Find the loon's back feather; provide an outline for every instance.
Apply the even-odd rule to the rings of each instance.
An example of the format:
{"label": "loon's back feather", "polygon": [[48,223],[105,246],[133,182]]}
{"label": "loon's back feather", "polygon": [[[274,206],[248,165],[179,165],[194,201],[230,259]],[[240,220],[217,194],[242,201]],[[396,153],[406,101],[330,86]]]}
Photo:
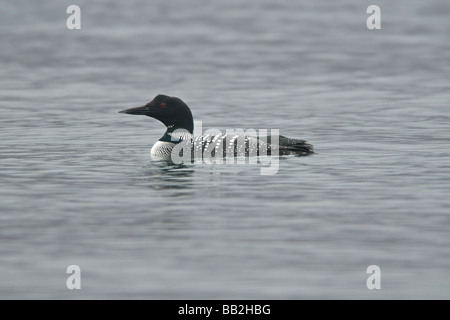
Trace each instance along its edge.
{"label": "loon's back feather", "polygon": [[251,156],[270,155],[274,154],[273,149],[278,147],[278,155],[288,155],[292,154],[301,155],[306,155],[314,153],[313,146],[303,140],[288,138],[284,136],[279,136],[278,144],[271,140],[273,136],[258,137],[230,134],[209,134],[198,136],[187,135],[182,133],[175,136],[168,134],[172,142],[165,136],[152,147],[152,154],[165,155],[170,156],[173,148],[179,143],[185,143],[182,147],[186,150],[190,149],[193,158],[200,157],[215,157],[217,153],[221,153],[223,157],[230,156]]}

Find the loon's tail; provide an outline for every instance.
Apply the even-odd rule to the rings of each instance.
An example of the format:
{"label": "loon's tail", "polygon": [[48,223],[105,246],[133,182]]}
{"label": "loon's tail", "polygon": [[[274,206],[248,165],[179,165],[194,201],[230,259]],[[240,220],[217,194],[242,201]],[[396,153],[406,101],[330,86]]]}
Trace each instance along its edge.
{"label": "loon's tail", "polygon": [[309,144],[307,141],[303,140],[290,138],[283,136],[279,135],[279,154],[282,155],[296,154],[297,155],[307,155],[314,154],[314,152],[313,145]]}

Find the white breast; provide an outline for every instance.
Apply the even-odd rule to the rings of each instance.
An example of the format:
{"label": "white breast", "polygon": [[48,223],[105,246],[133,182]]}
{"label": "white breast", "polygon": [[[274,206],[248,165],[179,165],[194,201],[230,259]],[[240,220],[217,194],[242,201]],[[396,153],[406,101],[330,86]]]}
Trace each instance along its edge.
{"label": "white breast", "polygon": [[175,145],[174,143],[170,142],[161,141],[157,141],[153,146],[151,150],[151,155],[156,156],[170,156],[172,150]]}

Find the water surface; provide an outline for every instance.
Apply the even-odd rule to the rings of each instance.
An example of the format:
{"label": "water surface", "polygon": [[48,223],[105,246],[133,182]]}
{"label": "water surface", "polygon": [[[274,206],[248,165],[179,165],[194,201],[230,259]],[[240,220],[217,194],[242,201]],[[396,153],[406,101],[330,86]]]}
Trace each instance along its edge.
{"label": "water surface", "polygon": [[[449,115],[450,89],[450,5],[442,1],[377,1],[382,11],[382,30],[369,31],[365,25],[368,2],[288,1],[274,2],[246,1],[131,1],[124,3],[77,1],[82,11],[82,30],[66,29],[68,1],[16,1],[3,4],[0,25],[0,266],[0,298],[46,299],[51,298],[227,299],[380,298],[449,298],[450,286],[450,200]],[[119,110],[147,103],[158,93],[181,97],[191,108],[195,119],[203,121],[203,128],[279,129],[282,135],[309,140],[319,153],[310,157],[284,157],[276,176],[261,176],[260,165],[225,165],[191,164],[179,166],[150,160],[150,146],[162,135],[165,127],[154,119],[117,114]],[[82,269],[82,290],[66,289],[66,267],[75,263]],[[366,289],[366,267],[377,264],[381,269],[382,290]]]}

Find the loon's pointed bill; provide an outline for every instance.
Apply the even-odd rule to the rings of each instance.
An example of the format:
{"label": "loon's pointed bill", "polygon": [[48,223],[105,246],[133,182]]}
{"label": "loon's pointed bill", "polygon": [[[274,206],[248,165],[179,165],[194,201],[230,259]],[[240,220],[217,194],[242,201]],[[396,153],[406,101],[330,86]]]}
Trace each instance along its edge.
{"label": "loon's pointed bill", "polygon": [[147,105],[145,105],[143,106],[130,108],[125,110],[120,111],[119,113],[129,114],[136,115],[146,115],[148,112],[149,111]]}
{"label": "loon's pointed bill", "polygon": [[[127,109],[119,112],[134,115],[144,115],[161,121],[166,127],[166,132],[154,145],[151,150],[151,155],[159,155],[170,156],[171,152],[175,145],[183,141],[192,144],[192,150],[197,149],[208,154],[221,154],[225,157],[230,155],[233,156],[270,155],[272,150],[278,150],[280,155],[287,155],[291,154],[302,155],[314,154],[313,146],[304,140],[288,138],[280,135],[276,141],[269,140],[270,137],[254,137],[246,135],[232,134],[225,134],[194,136],[193,131],[194,126],[192,114],[190,108],[181,99],[160,94],[144,106]],[[238,141],[244,141],[244,143],[238,143]]]}

